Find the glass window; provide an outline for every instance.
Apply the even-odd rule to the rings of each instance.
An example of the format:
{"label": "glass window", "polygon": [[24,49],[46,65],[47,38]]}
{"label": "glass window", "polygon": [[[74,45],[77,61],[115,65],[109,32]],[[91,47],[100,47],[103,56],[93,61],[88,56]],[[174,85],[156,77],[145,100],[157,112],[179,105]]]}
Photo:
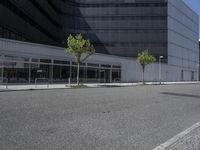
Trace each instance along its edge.
{"label": "glass window", "polygon": [[86,82],[86,67],[80,67],[80,74],[79,79],[80,77],[80,82]]}
{"label": "glass window", "polygon": [[[18,62],[4,62],[4,70],[3,74],[4,78],[9,82],[7,83],[28,83],[29,81],[29,65],[28,63]],[[5,80],[4,82],[6,82]]]}
{"label": "glass window", "polygon": [[112,67],[110,66],[112,65],[102,64],[101,67],[108,68]]}
{"label": "glass window", "polygon": [[[80,74],[79,78],[80,82],[85,82],[86,80],[86,67],[80,67],[79,74]],[[76,82],[77,80],[77,67],[76,66],[72,66],[71,73],[71,80],[72,82]]]}
{"label": "glass window", "polygon": [[97,68],[92,68],[88,67],[87,70],[87,82],[98,82],[99,78],[99,69]]}
{"label": "glass window", "polygon": [[15,35],[17,35],[11,32],[10,34],[10,38],[13,39],[15,39]]}
{"label": "glass window", "polygon": [[16,56],[5,55],[5,60],[19,61],[29,61],[29,58],[24,57],[20,57]]}
{"label": "glass window", "polygon": [[[81,63],[80,66],[85,66],[87,64],[85,63]],[[77,65],[77,63],[76,62],[72,62],[72,65]]]}
{"label": "glass window", "polygon": [[72,62],[72,65],[77,65],[77,63],[76,62]]}
{"label": "glass window", "polygon": [[37,78],[38,80],[38,82],[50,82],[52,78],[52,65],[42,64],[31,64],[31,82],[33,82],[34,83]]}
{"label": "glass window", "polygon": [[113,65],[112,68],[119,68],[120,70],[121,66]]}
{"label": "glass window", "polygon": [[93,67],[99,67],[99,64],[89,63],[86,65]]}
{"label": "glass window", "polygon": [[86,65],[86,63],[82,63],[79,65],[84,66]]}
{"label": "glass window", "polygon": [[77,72],[77,67],[73,66],[71,68],[71,82],[76,82]]}
{"label": "glass window", "polygon": [[115,69],[113,69],[112,72],[112,82],[120,82],[121,80],[121,70]]}
{"label": "glass window", "polygon": [[70,64],[70,61],[57,60],[54,60],[54,64]]}
{"label": "glass window", "polygon": [[6,30],[4,30],[3,37],[6,38],[10,38],[10,32]]}
{"label": "glass window", "polygon": [[9,68],[14,68],[15,67],[17,63],[15,62],[5,62],[7,61],[3,62],[3,66]]}
{"label": "glass window", "polygon": [[39,62],[39,59],[35,58],[32,58],[32,62]]}
{"label": "glass window", "polygon": [[[0,83],[4,82],[3,81],[3,63],[1,59],[0,58]],[[0,57],[1,58],[1,55]]]}
{"label": "glass window", "polygon": [[5,57],[5,60],[16,60],[16,57],[14,56],[5,55],[4,59]]}
{"label": "glass window", "polygon": [[49,59],[40,59],[40,62],[43,63],[51,63],[51,60]]}
{"label": "glass window", "polygon": [[3,29],[4,28],[0,27],[0,37],[3,37]]}
{"label": "glass window", "polygon": [[109,69],[100,69],[100,82],[107,83],[112,82],[110,80],[111,70]]}
{"label": "glass window", "polygon": [[53,68],[53,82],[57,83],[58,82],[68,82],[68,78],[70,77],[70,66],[64,66],[58,65],[54,65]]}

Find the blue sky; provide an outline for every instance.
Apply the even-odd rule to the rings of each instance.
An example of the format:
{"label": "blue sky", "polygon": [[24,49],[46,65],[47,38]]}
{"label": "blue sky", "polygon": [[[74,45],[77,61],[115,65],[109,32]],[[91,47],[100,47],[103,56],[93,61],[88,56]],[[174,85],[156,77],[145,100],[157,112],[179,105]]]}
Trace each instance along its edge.
{"label": "blue sky", "polygon": [[[186,4],[194,10],[199,16],[199,22],[200,20],[200,0],[183,0]],[[199,23],[199,30],[200,28],[200,21]],[[199,40],[200,38],[200,32],[199,34]]]}

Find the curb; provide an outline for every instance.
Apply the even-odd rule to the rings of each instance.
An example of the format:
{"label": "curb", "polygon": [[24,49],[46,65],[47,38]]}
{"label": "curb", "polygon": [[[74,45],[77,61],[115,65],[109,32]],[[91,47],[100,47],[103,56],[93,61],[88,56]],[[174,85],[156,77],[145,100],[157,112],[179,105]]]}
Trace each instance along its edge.
{"label": "curb", "polygon": [[[131,87],[140,86],[163,86],[170,85],[191,84],[200,84],[200,82],[188,82],[182,83],[176,82],[178,83],[165,83],[159,84],[151,83],[147,83],[144,85],[140,83],[136,84],[124,85],[114,85],[114,86],[110,84],[101,85],[95,86],[97,87],[93,86],[90,86],[90,84],[84,84],[88,86],[87,88],[112,88],[110,87],[115,88]],[[0,89],[0,92],[7,92],[22,91],[29,91],[44,90],[49,90],[64,89],[77,89],[75,88],[69,88],[63,87],[59,87],[57,88],[30,88],[24,89],[26,88],[22,89]],[[81,88],[76,88],[79,89],[83,89]]]}
{"label": "curb", "polygon": [[19,91],[17,92],[24,91],[36,91],[49,90],[53,90],[57,89],[55,90],[59,89],[57,90],[68,89],[72,89],[70,88],[48,88],[44,89],[20,89],[14,90],[16,89],[10,89],[0,90],[0,94],[2,92],[16,92]]}
{"label": "curb", "polygon": [[164,143],[160,145],[153,149],[154,150],[199,150],[200,148],[200,121],[189,128],[177,135],[170,139]]}

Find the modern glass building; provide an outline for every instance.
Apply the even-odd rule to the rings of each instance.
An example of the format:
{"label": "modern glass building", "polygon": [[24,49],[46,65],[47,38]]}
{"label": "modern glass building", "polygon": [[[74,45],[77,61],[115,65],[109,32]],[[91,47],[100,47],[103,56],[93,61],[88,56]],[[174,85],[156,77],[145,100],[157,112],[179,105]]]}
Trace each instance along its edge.
{"label": "modern glass building", "polygon": [[139,52],[145,49],[149,49],[155,56],[164,55],[167,59],[167,2],[164,0],[137,0],[133,1],[99,0],[30,0],[1,0],[0,4],[1,10],[1,22],[0,26],[1,32],[0,36],[4,38],[8,38],[27,41],[37,43],[60,46],[65,46],[67,36],[70,34],[82,33],[85,38],[91,39],[96,48],[98,53],[104,53],[114,55],[130,57],[136,57]]}
{"label": "modern glass building", "polygon": [[[115,56],[125,57],[128,61],[137,57],[138,53],[146,49],[157,58],[157,62],[160,56],[163,56],[162,63],[163,64],[162,75],[163,80],[175,81],[196,79],[197,73],[196,65],[199,61],[198,36],[198,16],[181,0],[86,0],[0,0],[0,38],[2,38],[2,44],[6,43],[5,39],[9,39],[55,46],[55,50],[66,47],[66,40],[69,34],[73,34],[82,33],[84,37],[90,39],[95,46],[97,53],[109,55],[110,58],[114,57],[116,61],[109,62],[109,58],[98,63],[87,62],[81,66],[81,77],[82,81],[90,81],[90,78],[95,78],[94,82],[104,80],[107,82],[111,82],[115,80],[121,81],[137,81],[141,80],[140,69],[137,65],[130,66],[136,70],[130,73],[129,78],[126,71],[130,67],[124,66],[122,62],[115,64],[118,60]],[[6,78],[11,82],[23,82],[30,83],[40,77],[47,78],[53,82],[65,80],[69,77],[74,81],[76,74],[76,66],[71,59],[67,60],[61,56],[54,58],[55,52],[51,51],[43,56],[42,53],[46,48],[41,47],[41,54],[31,55],[35,51],[29,44],[25,44],[28,53],[25,58],[23,53],[11,52],[8,47],[2,45],[0,51],[2,66],[0,71],[2,78]],[[158,67],[154,67],[153,71],[149,71],[146,78],[150,81],[158,81]],[[23,76],[23,80],[18,80],[19,76]],[[8,41],[11,45],[15,42]],[[20,65],[16,62],[24,62]],[[114,72],[115,68],[118,71]],[[116,80],[115,78],[111,76],[116,76]]]}
{"label": "modern glass building", "polygon": [[[146,49],[148,49],[153,55],[157,56],[163,55],[167,59],[167,1],[163,0],[151,0],[119,1],[109,0],[107,1],[103,0],[99,1],[89,0],[83,1],[78,0],[68,5],[73,5],[77,7],[79,11],[74,14],[75,20],[75,32],[77,33],[81,32],[87,37],[93,40],[93,41],[96,46],[98,51],[104,50],[105,53],[115,55],[129,57],[137,57],[138,53]],[[66,1],[67,4],[70,3]]]}

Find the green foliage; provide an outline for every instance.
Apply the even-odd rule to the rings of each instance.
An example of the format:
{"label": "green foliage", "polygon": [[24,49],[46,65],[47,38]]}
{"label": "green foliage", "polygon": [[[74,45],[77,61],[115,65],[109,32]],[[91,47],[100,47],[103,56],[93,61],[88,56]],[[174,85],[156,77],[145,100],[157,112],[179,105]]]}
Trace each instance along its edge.
{"label": "green foliage", "polygon": [[[81,34],[78,34],[75,36],[70,35],[67,40],[67,44],[68,46],[66,50],[67,53],[74,56],[75,60],[76,63],[80,63],[87,59],[88,57],[89,56],[95,53],[95,49],[93,45],[91,44],[90,40],[87,40],[83,38]],[[86,54],[85,59],[84,57],[81,61],[82,54]]]}
{"label": "green foliage", "polygon": [[142,74],[143,72],[142,77],[143,85],[144,83],[144,76],[145,66],[152,63],[156,61],[156,58],[147,51],[149,50],[146,50],[138,54],[137,60],[140,64],[142,68]]}
{"label": "green foliage", "polygon": [[[94,44],[91,44],[90,40],[87,40],[83,38],[81,34],[78,34],[75,36],[70,35],[67,40],[67,46],[68,46],[66,50],[66,52],[74,57],[75,61],[77,64],[77,87],[79,84],[79,77],[80,67],[80,63],[84,62],[89,56],[95,53],[95,49],[93,45]],[[84,57],[84,58],[82,58],[83,56],[81,55],[85,54]]]}
{"label": "green foliage", "polygon": [[143,72],[144,70],[146,65],[150,64],[156,61],[156,58],[147,51],[149,50],[146,50],[138,54],[137,60],[140,64],[142,66]]}

